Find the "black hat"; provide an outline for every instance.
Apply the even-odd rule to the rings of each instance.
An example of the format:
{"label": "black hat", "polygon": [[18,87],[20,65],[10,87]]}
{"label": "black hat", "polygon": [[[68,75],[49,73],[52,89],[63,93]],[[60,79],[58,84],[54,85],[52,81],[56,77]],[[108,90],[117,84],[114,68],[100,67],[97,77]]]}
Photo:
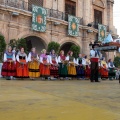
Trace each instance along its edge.
{"label": "black hat", "polygon": [[92,49],[93,48],[96,46],[98,46],[99,48],[100,45],[96,43],[92,45]]}

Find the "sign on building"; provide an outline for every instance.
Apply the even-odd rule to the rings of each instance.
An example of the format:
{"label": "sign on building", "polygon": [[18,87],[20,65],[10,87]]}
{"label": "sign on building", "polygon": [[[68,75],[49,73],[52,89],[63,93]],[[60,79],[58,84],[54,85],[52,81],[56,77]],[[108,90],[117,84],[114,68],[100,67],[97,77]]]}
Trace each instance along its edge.
{"label": "sign on building", "polygon": [[79,34],[79,22],[80,22],[79,18],[78,18],[74,16],[68,15],[68,35],[73,36],[78,36]]}
{"label": "sign on building", "polygon": [[46,30],[46,18],[47,12],[45,8],[33,5],[32,6],[32,29],[36,31],[45,32]]}
{"label": "sign on building", "polygon": [[99,41],[103,42],[105,40],[106,36],[106,26],[102,25],[103,24],[98,24],[98,41]]}

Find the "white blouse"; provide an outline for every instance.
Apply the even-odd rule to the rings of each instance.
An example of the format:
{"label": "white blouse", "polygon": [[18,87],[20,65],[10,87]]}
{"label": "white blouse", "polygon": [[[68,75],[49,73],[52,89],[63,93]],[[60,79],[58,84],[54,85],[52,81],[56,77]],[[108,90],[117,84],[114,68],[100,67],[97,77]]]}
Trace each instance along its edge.
{"label": "white blouse", "polygon": [[[41,64],[42,62],[43,64],[43,57],[40,56],[40,60],[39,58]],[[47,55],[47,63],[50,63],[50,61]]]}
{"label": "white blouse", "polygon": [[[50,62],[50,64],[54,64],[52,62],[52,56],[49,56]],[[55,60],[58,65],[58,60],[56,56],[55,59]]]}
{"label": "white blouse", "polygon": [[[8,54],[4,53],[4,62],[8,61],[7,60],[7,55]],[[12,59],[13,61],[17,60],[15,58],[15,54],[13,54]]]}
{"label": "white blouse", "polygon": [[[31,56],[31,52],[30,52],[27,59],[28,59],[29,62],[32,61]],[[39,60],[38,54],[37,56],[37,60]]]}
{"label": "white blouse", "polygon": [[[67,56],[66,59],[67,60],[69,61],[69,56]],[[75,57],[73,60],[74,63],[76,63]]]}
{"label": "white blouse", "polygon": [[[19,58],[20,54],[18,53],[16,57],[16,59],[19,63],[20,62]],[[25,55],[25,59],[27,63],[28,62],[27,55]]]}

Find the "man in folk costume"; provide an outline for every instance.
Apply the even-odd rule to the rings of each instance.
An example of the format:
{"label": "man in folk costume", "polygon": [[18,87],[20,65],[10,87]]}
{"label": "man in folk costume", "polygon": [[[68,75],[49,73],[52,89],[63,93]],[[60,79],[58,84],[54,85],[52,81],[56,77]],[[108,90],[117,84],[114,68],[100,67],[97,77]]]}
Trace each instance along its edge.
{"label": "man in folk costume", "polygon": [[50,74],[50,61],[47,55],[46,54],[46,50],[44,49],[43,48],[42,53],[40,56],[40,72],[42,79],[44,79],[49,78]]}
{"label": "man in folk costume", "polygon": [[[68,73],[69,77],[73,77],[76,75],[76,62],[74,56],[73,58],[73,53],[74,52],[70,51],[69,50],[68,55],[66,59],[68,62]],[[70,79],[71,79],[72,78],[70,78]]]}
{"label": "man in folk costume", "polygon": [[51,79],[54,79],[59,77],[58,70],[58,61],[56,53],[55,55],[55,50],[51,50],[50,57],[50,62],[51,66],[50,69],[50,73]]}
{"label": "man in folk costume", "polygon": [[109,76],[109,80],[112,80],[114,78],[115,80],[115,67],[113,62],[110,58],[108,61]]}
{"label": "man in folk costume", "polygon": [[99,51],[94,48],[96,48],[100,45],[97,44],[95,44],[92,46],[92,50],[90,50],[91,64],[91,74],[90,78],[91,82],[101,82],[99,81],[98,80],[99,69],[98,64],[100,56],[100,52]]}
{"label": "man in folk costume", "polygon": [[68,72],[67,67],[68,61],[66,61],[66,56],[64,55],[64,51],[62,49],[60,52],[60,56],[58,57],[59,69],[59,73],[60,79],[67,78]]}
{"label": "man in folk costume", "polygon": [[84,79],[85,75],[84,77],[85,72],[85,69],[82,63],[83,63],[83,61],[82,54],[79,54],[79,57],[78,57],[76,62],[77,66],[77,78],[80,79]]}
{"label": "man in folk costume", "polygon": [[29,53],[28,57],[29,65],[28,63],[29,71],[29,75],[30,79],[33,79],[33,81],[35,77],[36,78],[40,77],[39,64],[39,58],[37,53],[36,52],[36,48],[33,47],[31,52]]}
{"label": "man in folk costume", "polygon": [[12,76],[16,76],[16,68],[15,59],[15,55],[12,51],[12,47],[10,46],[9,45],[8,49],[4,54],[4,60],[2,68],[2,72],[1,75],[6,77],[6,80],[8,80],[12,79]]}
{"label": "man in folk costume", "polygon": [[28,62],[27,55],[24,51],[24,50],[23,46],[18,53],[16,57],[17,62],[16,66],[17,70],[17,77],[21,78],[25,78],[29,76],[28,69],[28,67],[27,62]]}

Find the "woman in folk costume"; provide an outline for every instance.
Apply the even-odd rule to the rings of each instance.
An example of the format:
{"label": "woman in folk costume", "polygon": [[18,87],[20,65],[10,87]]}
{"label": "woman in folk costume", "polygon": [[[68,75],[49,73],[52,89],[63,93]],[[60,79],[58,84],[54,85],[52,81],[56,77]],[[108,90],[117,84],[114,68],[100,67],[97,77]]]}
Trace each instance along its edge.
{"label": "woman in folk costume", "polygon": [[28,77],[29,76],[28,71],[28,67],[27,62],[28,62],[27,58],[27,54],[24,52],[24,48],[22,47],[18,53],[16,57],[17,62],[16,66],[17,70],[17,77],[24,78],[24,77]]}
{"label": "woman in folk costume", "polygon": [[87,57],[87,56],[84,57],[85,61],[84,59],[85,63],[84,61],[85,67],[85,77],[86,79],[90,79],[90,61]]}
{"label": "woman in folk costume", "polygon": [[74,56],[73,58],[73,53],[74,52],[70,51],[69,50],[67,58],[65,59],[69,61],[68,68],[68,73],[69,77],[72,77],[76,75],[76,62]]}
{"label": "woman in folk costume", "polygon": [[11,75],[12,76],[16,76],[16,68],[15,59],[15,55],[12,51],[12,47],[10,46],[9,45],[8,49],[4,54],[4,60],[2,68],[2,73],[1,74],[2,76],[6,76],[7,81],[8,80],[12,79]]}
{"label": "woman in folk costume", "polygon": [[28,57],[29,65],[28,63],[29,73],[29,77],[32,79],[36,78],[40,76],[39,65],[39,60],[38,62],[39,59],[38,54],[36,52],[36,48],[32,48],[32,50],[29,54]]}
{"label": "woman in folk costume", "polygon": [[101,60],[100,69],[101,78],[108,78],[108,66],[105,60],[105,58],[104,56]]}
{"label": "woman in folk costume", "polygon": [[42,53],[40,56],[40,73],[43,79],[46,78],[48,78],[50,75],[50,61],[47,55],[46,54],[46,50],[44,49],[43,48]]}
{"label": "woman in folk costume", "polygon": [[115,68],[114,64],[110,58],[108,61],[108,67],[109,71],[108,76],[109,74],[109,78],[111,81],[114,77],[115,79]]}
{"label": "woman in folk costume", "polygon": [[60,79],[63,79],[64,76],[64,78],[67,77],[68,74],[67,65],[68,64],[66,60],[66,56],[64,55],[64,51],[62,49],[60,52],[60,56],[58,57],[59,69],[59,73]]}
{"label": "woman in folk costume", "polygon": [[58,62],[57,57],[55,53],[55,50],[51,50],[50,59],[50,65],[51,63],[50,72],[51,79],[58,78],[59,77],[58,70]]}
{"label": "woman in folk costume", "polygon": [[85,69],[82,63],[83,59],[81,54],[79,54],[79,58],[78,56],[76,63],[78,65],[77,68],[77,78],[79,79],[83,79],[84,78],[85,70]]}

